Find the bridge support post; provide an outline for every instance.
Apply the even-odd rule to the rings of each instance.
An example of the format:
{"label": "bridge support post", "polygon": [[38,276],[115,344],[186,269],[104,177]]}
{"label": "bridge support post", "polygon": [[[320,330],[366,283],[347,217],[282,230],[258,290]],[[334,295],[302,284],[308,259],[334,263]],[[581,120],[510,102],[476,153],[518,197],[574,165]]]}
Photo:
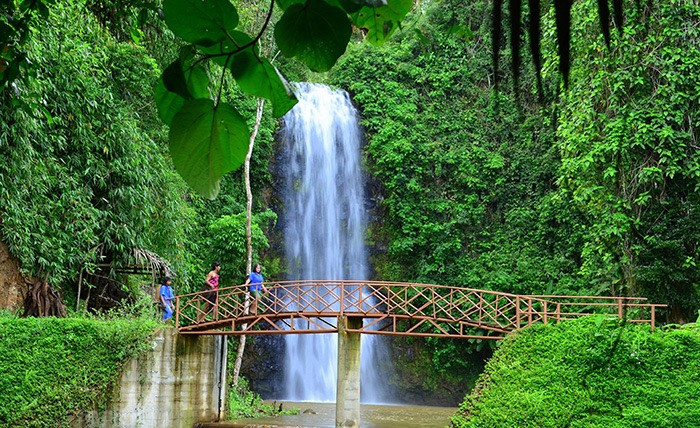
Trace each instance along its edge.
{"label": "bridge support post", "polygon": [[360,426],[360,364],[361,334],[357,332],[350,332],[346,330],[346,323],[348,329],[361,329],[363,321],[361,317],[353,317],[341,316],[338,320],[338,373],[336,407],[336,427],[351,428]]}

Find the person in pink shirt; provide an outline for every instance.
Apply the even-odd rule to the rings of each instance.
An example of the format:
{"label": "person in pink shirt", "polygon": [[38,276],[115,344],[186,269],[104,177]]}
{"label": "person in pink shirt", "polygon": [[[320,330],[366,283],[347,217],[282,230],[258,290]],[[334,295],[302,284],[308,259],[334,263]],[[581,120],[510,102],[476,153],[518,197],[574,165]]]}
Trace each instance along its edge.
{"label": "person in pink shirt", "polygon": [[203,311],[199,312],[197,318],[199,323],[212,307],[214,308],[214,317],[216,318],[218,311],[218,306],[217,302],[218,298],[218,289],[221,266],[219,262],[213,262],[211,271],[207,275],[204,285],[204,290],[212,290],[209,292],[204,294],[203,297],[207,302]]}

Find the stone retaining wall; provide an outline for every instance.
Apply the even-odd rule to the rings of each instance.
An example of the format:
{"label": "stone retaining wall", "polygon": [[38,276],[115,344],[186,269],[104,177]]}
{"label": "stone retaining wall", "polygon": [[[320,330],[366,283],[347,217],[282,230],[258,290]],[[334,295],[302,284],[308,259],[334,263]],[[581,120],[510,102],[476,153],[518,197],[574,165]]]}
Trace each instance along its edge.
{"label": "stone retaining wall", "polygon": [[94,411],[75,422],[72,426],[89,428],[138,427],[192,427],[195,423],[217,420],[224,402],[225,392],[226,340],[216,336],[180,336],[173,327],[156,332],[153,338],[152,350],[127,364],[110,402],[105,411]]}

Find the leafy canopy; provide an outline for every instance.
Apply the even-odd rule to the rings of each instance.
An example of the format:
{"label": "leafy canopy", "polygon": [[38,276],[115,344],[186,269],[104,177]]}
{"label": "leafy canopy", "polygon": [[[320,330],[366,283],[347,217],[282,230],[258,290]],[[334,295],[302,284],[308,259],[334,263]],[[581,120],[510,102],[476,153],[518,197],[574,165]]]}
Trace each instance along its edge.
{"label": "leafy canopy", "polygon": [[[217,116],[225,74],[228,69],[243,91],[254,96],[267,98],[273,103],[273,115],[280,117],[292,108],[296,101],[283,76],[270,62],[261,57],[255,46],[266,31],[276,3],[283,13],[275,28],[275,42],[284,56],[297,59],[314,71],[328,71],[345,51],[354,26],[362,30],[371,44],[382,45],[395,31],[412,7],[413,0],[271,0],[267,16],[259,32],[253,37],[236,29],[240,26],[238,10],[229,0],[163,0],[163,11],[167,25],[174,34],[190,45],[192,55],[186,60],[180,58],[167,67],[163,75],[163,83],[156,87],[155,98],[161,117],[168,125],[184,106],[183,99],[211,98],[197,91],[194,85],[208,83],[198,66],[209,60],[223,66],[218,96],[214,98],[213,116]],[[19,46],[26,41],[30,19],[37,15],[47,17],[54,0],[4,1],[0,8],[0,90],[19,75],[20,67],[27,66],[26,55]],[[205,145],[199,145],[196,153],[187,152],[191,147],[171,142],[172,156],[180,158],[192,153],[196,159],[208,159],[207,169],[213,174],[196,174],[197,168],[178,168],[186,182],[200,193],[211,198],[216,197],[221,175],[243,163],[242,150],[231,148],[228,152],[238,154],[225,162],[227,166],[223,170]],[[568,87],[572,0],[553,1],[557,26],[556,35],[559,47],[559,63],[564,82]],[[530,45],[538,83],[538,90],[542,97],[540,46],[540,18],[542,6],[540,0],[528,0]],[[522,0],[509,0],[511,47],[513,51],[512,69],[516,85],[520,71],[520,45]],[[494,78],[498,82],[498,60],[502,33],[501,20],[502,0],[493,0],[493,64],[496,71]],[[610,46],[610,16],[608,2],[600,0],[598,6],[601,28],[606,41]],[[621,32],[622,26],[622,0],[612,0],[614,23]],[[228,143],[237,146],[244,146],[247,142],[246,135],[237,133]],[[139,39],[139,29],[131,38]],[[224,119],[237,116],[224,114]],[[416,30],[419,38],[426,36]],[[144,3],[144,8],[155,7]]]}
{"label": "leafy canopy", "polygon": [[184,184],[173,170],[163,142],[167,135],[153,108],[150,94],[143,92],[158,78],[158,65],[142,46],[116,41],[81,1],[64,1],[52,6],[47,20],[35,23],[27,46],[36,74],[16,84],[16,93],[3,92],[0,106],[0,234],[14,256],[18,258],[27,275],[50,275],[51,283],[58,283],[78,277],[80,271],[95,262],[127,263],[133,248],[146,248],[173,262],[184,257],[183,243],[189,240],[187,229],[192,213],[182,195]]}

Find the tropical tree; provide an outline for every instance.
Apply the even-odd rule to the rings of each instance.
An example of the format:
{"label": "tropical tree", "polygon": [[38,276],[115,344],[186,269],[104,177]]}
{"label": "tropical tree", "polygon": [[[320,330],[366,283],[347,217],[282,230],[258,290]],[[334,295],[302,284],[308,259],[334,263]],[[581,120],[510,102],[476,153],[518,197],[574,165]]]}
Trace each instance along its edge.
{"label": "tropical tree", "polygon": [[[33,283],[38,290],[27,295],[31,299],[56,300],[45,283],[59,284],[76,279],[83,268],[92,269],[96,263],[126,264],[133,248],[148,248],[172,259],[180,257],[191,214],[181,196],[184,186],[170,165],[163,145],[164,129],[158,124],[149,94],[142,91],[157,78],[158,67],[140,46],[115,41],[80,2],[67,1],[54,5],[45,20],[32,29],[29,43],[32,77],[14,82],[13,90],[0,93],[0,207],[3,239],[20,262],[25,274],[41,280]],[[52,307],[44,303],[37,305],[29,302],[28,307]],[[28,313],[47,314],[44,309]]]}

